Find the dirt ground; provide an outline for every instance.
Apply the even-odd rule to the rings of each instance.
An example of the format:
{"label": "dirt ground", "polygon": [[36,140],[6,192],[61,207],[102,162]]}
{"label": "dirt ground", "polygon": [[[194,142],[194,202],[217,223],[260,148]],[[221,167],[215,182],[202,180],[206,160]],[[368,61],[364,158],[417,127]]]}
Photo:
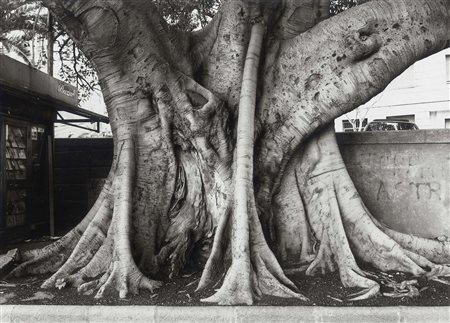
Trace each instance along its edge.
{"label": "dirt ground", "polygon": [[[220,282],[208,289],[201,292],[195,292],[201,273],[192,271],[183,273],[179,277],[172,280],[162,277],[158,278],[166,284],[153,294],[144,290],[140,295],[132,296],[126,299],[119,299],[117,293],[111,292],[102,299],[94,299],[95,294],[89,295],[79,294],[75,288],[68,287],[60,290],[56,289],[41,289],[40,285],[47,276],[22,277],[0,282],[0,304],[86,305],[176,305],[180,306],[209,305],[200,301],[201,299],[212,295],[215,289],[220,287]],[[297,299],[287,299],[271,297],[264,297],[256,303],[256,305],[275,306],[410,306],[450,306],[450,286],[438,282],[419,279],[415,286],[420,292],[418,296],[393,298],[381,295],[372,299],[360,301],[348,301],[349,295],[358,291],[357,289],[344,288],[340,282],[338,273],[328,274],[324,276],[308,277],[300,273],[289,276],[299,289],[310,300],[305,302]],[[391,272],[383,275],[390,280],[401,281],[415,279],[399,272]],[[385,286],[380,292],[389,293],[392,289]]]}

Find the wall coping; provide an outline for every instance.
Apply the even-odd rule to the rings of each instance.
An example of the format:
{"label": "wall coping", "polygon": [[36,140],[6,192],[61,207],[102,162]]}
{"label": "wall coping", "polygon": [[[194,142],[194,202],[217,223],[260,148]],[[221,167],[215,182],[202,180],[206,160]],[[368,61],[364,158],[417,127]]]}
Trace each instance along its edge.
{"label": "wall coping", "polygon": [[[351,145],[374,144],[450,144],[450,129],[428,129],[426,130],[400,131],[370,132],[337,132],[336,134],[337,140],[339,145]],[[76,145],[88,143],[92,143],[94,145],[97,143],[105,143],[112,142],[112,137],[106,137],[104,138],[55,138],[56,143],[59,145]]]}
{"label": "wall coping", "polygon": [[336,133],[337,140],[339,145],[359,145],[382,144],[450,144],[450,129],[434,129],[430,130],[397,131],[371,132],[358,132]]}

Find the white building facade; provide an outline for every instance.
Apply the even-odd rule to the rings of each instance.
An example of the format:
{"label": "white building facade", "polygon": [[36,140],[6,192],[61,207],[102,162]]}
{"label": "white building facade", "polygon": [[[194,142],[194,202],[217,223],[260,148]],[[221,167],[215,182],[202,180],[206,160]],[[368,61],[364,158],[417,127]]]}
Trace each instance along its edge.
{"label": "white building facade", "polygon": [[362,130],[365,125],[375,119],[405,119],[416,123],[419,129],[435,129],[450,128],[450,49],[447,49],[415,63],[396,79],[392,81],[384,91],[365,104],[351,112],[346,114],[335,120],[335,128],[337,132],[348,131],[357,131]]}

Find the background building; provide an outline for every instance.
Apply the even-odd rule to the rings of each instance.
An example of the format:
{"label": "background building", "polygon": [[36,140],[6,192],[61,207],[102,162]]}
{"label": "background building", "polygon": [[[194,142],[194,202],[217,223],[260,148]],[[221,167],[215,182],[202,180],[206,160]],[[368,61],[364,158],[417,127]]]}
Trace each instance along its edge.
{"label": "background building", "polygon": [[337,132],[346,131],[357,131],[362,129],[369,122],[375,119],[393,119],[397,118],[406,119],[416,123],[420,129],[429,129],[450,128],[450,49],[447,49],[416,63],[408,69],[391,83],[384,91],[364,105],[347,114],[342,116],[335,121],[335,128]]}

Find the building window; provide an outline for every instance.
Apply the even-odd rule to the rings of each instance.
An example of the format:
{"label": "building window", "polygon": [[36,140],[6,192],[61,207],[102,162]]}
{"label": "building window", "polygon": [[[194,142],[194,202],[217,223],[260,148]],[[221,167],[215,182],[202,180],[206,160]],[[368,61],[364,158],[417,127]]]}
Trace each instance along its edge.
{"label": "building window", "polygon": [[445,129],[450,129],[450,118],[446,118],[445,121]]}
{"label": "building window", "polygon": [[446,55],[446,77],[447,83],[450,83],[450,55]]}
{"label": "building window", "polygon": [[369,119],[365,118],[362,121],[362,126],[361,124],[361,120],[359,119],[354,119],[344,120],[342,121],[343,131],[345,132],[349,132],[362,131],[367,124]]}

